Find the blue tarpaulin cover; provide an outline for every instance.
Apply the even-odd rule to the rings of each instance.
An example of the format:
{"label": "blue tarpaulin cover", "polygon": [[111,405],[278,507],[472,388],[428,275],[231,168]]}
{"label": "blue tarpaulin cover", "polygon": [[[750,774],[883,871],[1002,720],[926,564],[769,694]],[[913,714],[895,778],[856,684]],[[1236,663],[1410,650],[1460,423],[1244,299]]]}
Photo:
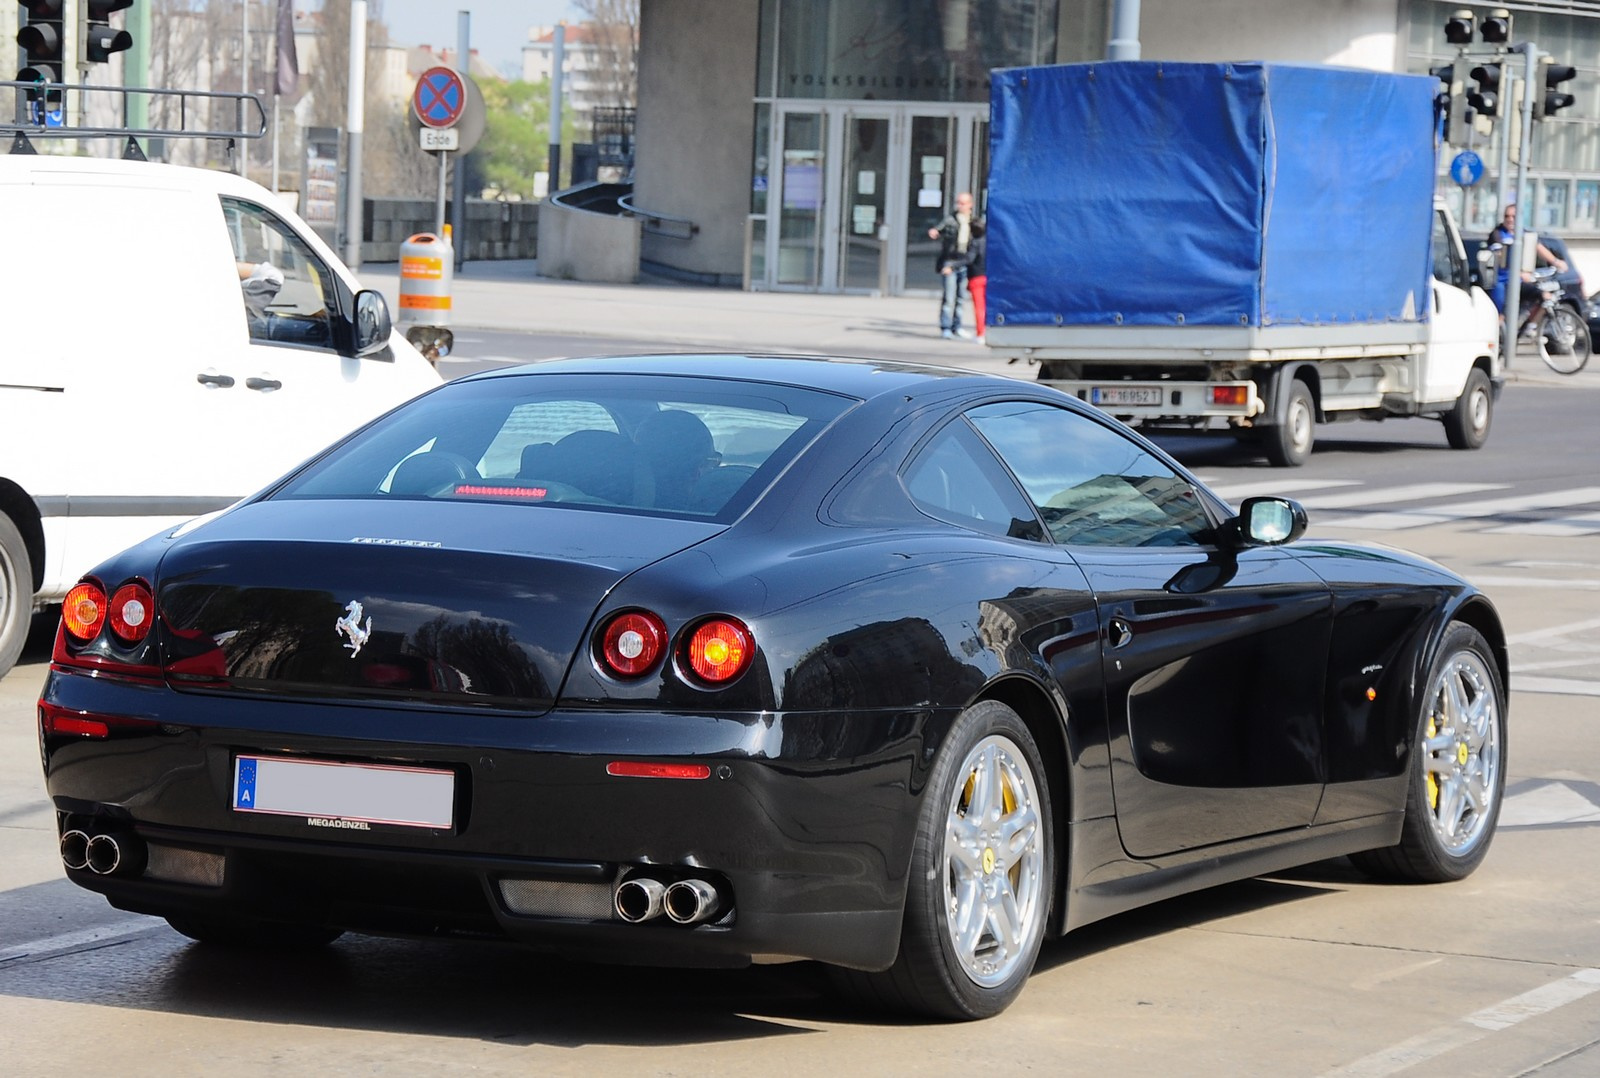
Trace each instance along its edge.
{"label": "blue tarpaulin cover", "polygon": [[990,322],[1008,325],[1318,325],[1425,321],[1428,307],[1434,179],[1433,98],[1436,82],[1431,77],[1266,63],[1110,62],[996,70],[992,75],[991,170],[987,211]]}

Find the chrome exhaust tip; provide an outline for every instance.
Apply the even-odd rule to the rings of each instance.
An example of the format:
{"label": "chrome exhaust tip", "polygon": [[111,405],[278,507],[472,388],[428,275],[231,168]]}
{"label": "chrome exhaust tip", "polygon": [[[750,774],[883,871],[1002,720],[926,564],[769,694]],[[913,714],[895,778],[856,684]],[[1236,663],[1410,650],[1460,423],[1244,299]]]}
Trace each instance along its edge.
{"label": "chrome exhaust tip", "polygon": [[614,898],[614,906],[618,916],[627,923],[639,923],[655,918],[663,912],[663,897],[668,887],[653,878],[636,876],[626,880],[617,887]]}
{"label": "chrome exhaust tip", "polygon": [[89,869],[99,875],[111,875],[123,864],[123,851],[117,839],[109,834],[98,834],[88,839],[86,851],[86,862]]}
{"label": "chrome exhaust tip", "polygon": [[675,923],[682,925],[692,925],[708,920],[715,916],[721,909],[721,899],[717,888],[709,882],[699,879],[683,879],[675,882],[666,889],[663,904],[666,915]]}
{"label": "chrome exhaust tip", "polygon": [[76,871],[88,868],[88,848],[90,841],[89,835],[81,830],[74,829],[63,832],[59,845],[62,861],[67,869]]}

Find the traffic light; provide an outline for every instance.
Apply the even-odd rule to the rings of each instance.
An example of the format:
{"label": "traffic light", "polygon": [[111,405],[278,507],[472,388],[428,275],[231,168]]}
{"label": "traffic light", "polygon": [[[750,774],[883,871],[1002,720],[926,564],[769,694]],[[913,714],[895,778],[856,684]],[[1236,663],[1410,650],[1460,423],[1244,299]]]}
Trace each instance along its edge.
{"label": "traffic light", "polygon": [[15,75],[18,82],[40,82],[60,84],[63,80],[64,50],[65,46],[63,9],[65,0],[19,0],[27,15],[27,23],[19,30],[16,39],[26,58],[26,65]]}
{"label": "traffic light", "polygon": [[113,12],[131,7],[135,0],[83,0],[84,49],[83,54],[87,62],[95,63],[108,61],[112,54],[131,48],[133,37],[125,30],[119,30],[109,26],[108,19]]}
{"label": "traffic light", "polygon": [[1491,44],[1505,44],[1510,40],[1512,19],[1508,9],[1493,9],[1483,20],[1480,31],[1483,42]]}
{"label": "traffic light", "polygon": [[1457,9],[1445,23],[1445,33],[1447,42],[1457,45],[1469,45],[1473,42],[1475,13],[1470,9]]}
{"label": "traffic light", "polygon": [[1440,80],[1441,86],[1435,97],[1435,120],[1442,119],[1442,142],[1449,143],[1464,137],[1466,132],[1466,102],[1463,82],[1458,79],[1455,64],[1446,64],[1431,68],[1430,73]]}
{"label": "traffic light", "polygon": [[1534,104],[1534,119],[1542,119],[1576,103],[1574,95],[1560,90],[1560,85],[1575,78],[1576,70],[1573,66],[1552,63],[1549,57],[1540,57],[1540,87],[1535,89]]}
{"label": "traffic light", "polygon": [[1471,70],[1470,76],[1477,85],[1477,89],[1466,92],[1466,103],[1480,116],[1493,117],[1498,114],[1502,81],[1502,65],[1498,63],[1478,65]]}

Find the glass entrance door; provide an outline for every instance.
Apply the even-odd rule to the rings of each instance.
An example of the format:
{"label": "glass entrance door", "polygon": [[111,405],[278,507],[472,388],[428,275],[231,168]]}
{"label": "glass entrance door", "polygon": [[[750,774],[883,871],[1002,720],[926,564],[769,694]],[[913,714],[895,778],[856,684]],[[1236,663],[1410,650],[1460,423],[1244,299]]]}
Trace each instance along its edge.
{"label": "glass entrance door", "polygon": [[763,257],[751,258],[765,287],[785,290],[937,293],[939,285],[934,265],[939,243],[926,235],[952,208],[956,193],[973,191],[980,214],[986,204],[981,190],[986,172],[986,107],[968,104],[814,102],[775,102],[772,123],[770,198],[758,223]]}
{"label": "glass entrance door", "polygon": [[781,142],[778,205],[779,214],[775,256],[772,260],[774,285],[816,290],[821,284],[823,225],[823,197],[825,177],[827,116],[820,112],[785,112],[782,117],[779,135]]}
{"label": "glass entrance door", "polygon": [[844,149],[845,165],[839,205],[838,234],[839,238],[838,285],[843,290],[887,290],[887,250],[890,243],[889,214],[891,138],[891,116],[851,113],[844,127]]}

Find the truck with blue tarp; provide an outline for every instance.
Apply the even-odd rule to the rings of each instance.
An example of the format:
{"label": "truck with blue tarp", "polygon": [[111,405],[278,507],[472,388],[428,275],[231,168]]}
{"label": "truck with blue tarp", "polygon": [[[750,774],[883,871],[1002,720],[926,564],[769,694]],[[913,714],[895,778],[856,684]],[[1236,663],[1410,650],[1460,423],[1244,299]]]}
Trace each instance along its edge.
{"label": "truck with blue tarp", "polygon": [[1227,428],[1280,465],[1300,465],[1311,452],[1315,421],[1425,416],[1441,419],[1452,447],[1481,447],[1503,379],[1494,305],[1471,281],[1464,245],[1448,210],[1435,200],[1434,79],[1422,76],[1258,62],[1190,63],[1123,61],[996,70],[991,79],[991,161],[987,207],[988,304],[986,341],[992,352],[1038,364],[1039,377],[1140,427]]}

